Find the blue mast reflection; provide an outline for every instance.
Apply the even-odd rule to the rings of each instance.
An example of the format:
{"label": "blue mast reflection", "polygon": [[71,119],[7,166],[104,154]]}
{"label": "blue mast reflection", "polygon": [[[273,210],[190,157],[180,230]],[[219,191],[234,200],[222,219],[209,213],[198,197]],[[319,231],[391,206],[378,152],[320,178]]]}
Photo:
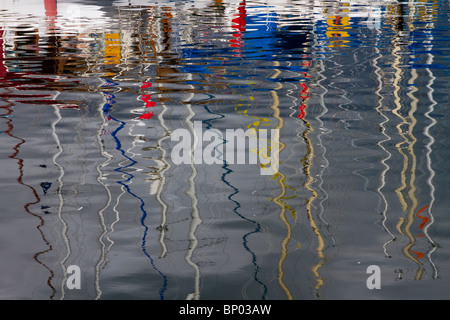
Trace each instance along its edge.
{"label": "blue mast reflection", "polygon": [[[242,240],[243,247],[251,255],[254,268],[253,277],[254,281],[261,285],[262,291],[261,299],[265,301],[267,293],[267,286],[257,277],[261,267],[258,264],[256,254],[251,249],[248,243],[250,236],[261,231],[261,224],[243,215],[239,211],[241,204],[233,198],[239,193],[239,189],[230,183],[226,178],[227,176],[232,174],[233,170],[229,168],[228,162],[224,159],[222,168],[224,169],[221,180],[234,191],[226,197],[235,204],[233,212],[242,219],[251,223],[255,226],[255,229],[243,235]],[[246,6],[246,1],[239,2],[238,13],[233,16],[237,17],[231,21],[235,24],[231,27],[236,31],[233,35],[234,39],[230,40],[230,47],[236,48],[233,52],[239,53],[232,55],[238,60],[243,57],[240,48],[244,46],[243,40],[242,38],[246,30],[246,21],[247,17]],[[206,106],[204,107],[208,113],[212,113]],[[226,144],[227,140],[224,140],[224,144]]]}
{"label": "blue mast reflection", "polygon": [[[248,238],[253,234],[255,234],[261,231],[261,227],[260,223],[246,217],[240,213],[238,209],[241,207],[241,204],[233,198],[239,193],[239,189],[230,183],[226,178],[226,176],[230,175],[234,172],[229,167],[229,165],[224,158],[222,168],[225,170],[221,176],[221,180],[229,187],[234,191],[226,197],[235,204],[235,205],[232,211],[242,219],[247,221],[255,225],[255,229],[243,235],[242,239],[242,243],[246,251],[251,255],[252,259],[252,263],[254,267],[253,277],[254,281],[261,285],[262,289],[262,294],[261,299],[264,300],[266,299],[267,290],[267,286],[258,278],[258,274],[260,267],[257,262],[257,258],[255,253],[253,252],[248,244]],[[203,105],[204,109],[210,114],[218,116],[218,117],[201,121],[205,123],[208,130],[213,126],[210,123],[210,121],[224,118],[226,116],[214,113],[207,107],[209,106]],[[225,145],[227,141],[223,139],[223,144]],[[216,151],[220,154],[219,150]]]}
{"label": "blue mast reflection", "polygon": [[[128,184],[135,176],[129,172],[123,171],[127,168],[134,166],[137,162],[126,154],[123,148],[120,140],[117,135],[126,125],[124,121],[117,119],[110,114],[110,110],[115,102],[115,97],[112,93],[102,92],[106,99],[106,102],[103,107],[103,111],[106,115],[108,120],[116,121],[119,125],[111,134],[116,144],[116,148],[125,159],[129,160],[129,164],[116,168],[113,170],[127,176],[127,179],[116,181],[116,182],[125,188],[126,192],[138,200],[142,214],[140,221],[141,224],[144,229],[141,245],[142,252],[150,261],[153,268],[163,279],[163,284],[159,291],[160,299],[164,301],[164,294],[167,288],[167,276],[160,270],[156,267],[154,260],[147,250],[146,247],[146,240],[148,232],[148,226],[144,223],[147,216],[147,212],[145,208],[145,204],[144,200],[132,191]],[[108,86],[115,84],[107,80]]]}
{"label": "blue mast reflection", "polygon": [[[239,192],[239,188],[234,185],[227,179],[232,176],[233,171],[230,167],[228,162],[224,159],[222,154],[219,149],[215,149],[220,158],[221,157],[223,162],[222,167],[224,171],[221,176],[221,181],[226,185],[232,189],[231,193],[227,195],[227,199],[234,203],[232,211],[240,218],[253,224],[256,227],[242,236],[242,244],[244,248],[251,256],[251,262],[253,266],[253,270],[252,274],[253,280],[261,286],[261,299],[265,301],[268,289],[266,285],[259,278],[260,265],[258,263],[256,254],[251,248],[249,244],[249,239],[251,235],[261,232],[262,228],[260,223],[245,216],[240,212],[241,204],[235,198]],[[231,39],[229,45],[232,49],[231,56],[226,63],[232,65],[235,59],[239,65],[243,60],[242,52],[243,42],[242,38],[246,28],[246,2],[243,0],[239,5],[237,9],[239,13],[233,14],[233,39]],[[211,61],[209,60],[209,66],[200,66],[187,64],[180,69],[185,73],[192,74],[206,75],[211,74]],[[202,121],[206,126],[206,131],[213,128],[213,121],[224,119],[226,115],[217,113],[210,110],[209,106],[205,103],[199,103],[211,117]],[[205,51],[198,49],[188,47],[182,49],[183,58],[195,58],[200,59],[206,56]],[[206,92],[201,93],[208,95],[207,101],[214,100],[213,94]],[[228,142],[220,136],[221,142],[225,145]],[[216,4],[218,7],[220,4]],[[232,77],[232,75],[227,76]]]}

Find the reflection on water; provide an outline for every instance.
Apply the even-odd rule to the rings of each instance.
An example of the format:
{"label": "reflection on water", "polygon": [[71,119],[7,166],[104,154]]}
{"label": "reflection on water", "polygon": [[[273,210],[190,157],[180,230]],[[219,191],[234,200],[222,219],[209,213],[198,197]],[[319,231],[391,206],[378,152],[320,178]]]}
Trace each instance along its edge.
{"label": "reflection on water", "polygon": [[[0,294],[2,299],[281,299],[334,299],[447,298],[449,285],[447,218],[448,197],[446,180],[448,152],[446,113],[449,75],[448,1],[439,0],[397,2],[261,0],[115,1],[107,6],[85,1],[2,1],[0,36],[0,135],[2,176],[0,198],[3,204],[0,238],[2,252]],[[256,130],[277,128],[280,141],[269,150],[279,155],[279,172],[264,176],[265,164],[238,164],[224,155],[231,141],[221,134],[231,129]],[[177,144],[171,133],[181,127],[193,136],[193,146],[213,153],[216,164],[200,163],[192,152],[189,164],[174,164],[171,154]],[[381,269],[381,290],[369,290],[366,285],[368,266],[377,264]],[[81,289],[69,289],[67,283],[71,264],[81,267]],[[234,147],[237,153],[264,155],[268,150]],[[215,136],[207,142],[196,129],[196,122]]]}

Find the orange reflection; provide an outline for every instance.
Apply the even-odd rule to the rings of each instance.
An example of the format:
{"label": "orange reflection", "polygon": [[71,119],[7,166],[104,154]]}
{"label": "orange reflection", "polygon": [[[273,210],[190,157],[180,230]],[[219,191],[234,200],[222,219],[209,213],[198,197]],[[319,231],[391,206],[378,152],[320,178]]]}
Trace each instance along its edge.
{"label": "orange reflection", "polygon": [[[430,206],[428,205],[420,209],[416,214],[417,217],[423,220],[420,226],[419,225],[419,229],[423,230],[424,226],[426,225],[429,220],[429,218],[424,216],[418,215],[421,213]],[[416,255],[416,259],[419,259],[424,257],[424,253],[418,251],[414,251],[411,249],[408,251]],[[424,235],[423,233],[415,237],[423,237]]]}
{"label": "orange reflection", "polygon": [[[430,206],[428,205],[424,207],[417,212],[416,215],[418,218],[422,219],[422,222],[420,226],[419,225],[419,229],[423,230],[424,226],[428,223],[429,219],[428,217],[418,215],[421,213],[427,208]],[[417,236],[418,237],[422,237],[424,236],[423,232],[422,234]]]}

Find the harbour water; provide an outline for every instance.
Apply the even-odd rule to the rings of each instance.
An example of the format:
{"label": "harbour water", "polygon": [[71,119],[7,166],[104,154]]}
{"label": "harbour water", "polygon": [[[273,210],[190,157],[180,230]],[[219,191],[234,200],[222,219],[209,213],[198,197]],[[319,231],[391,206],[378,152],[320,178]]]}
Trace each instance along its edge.
{"label": "harbour water", "polygon": [[[443,0],[393,1],[342,0],[338,1],[278,0],[106,1],[0,0],[0,258],[0,299],[77,300],[81,299],[220,300],[450,299],[449,171],[450,129],[448,124],[450,67],[449,1]],[[278,134],[267,148],[252,148],[255,131]],[[181,149],[175,133],[181,133],[206,161],[192,161],[194,150]],[[246,146],[233,145],[229,132],[247,131]],[[263,160],[271,153],[278,166],[270,172]],[[233,161],[227,150],[244,157],[244,162]],[[76,274],[80,281],[78,289],[70,286]],[[80,268],[72,275],[72,266]]]}

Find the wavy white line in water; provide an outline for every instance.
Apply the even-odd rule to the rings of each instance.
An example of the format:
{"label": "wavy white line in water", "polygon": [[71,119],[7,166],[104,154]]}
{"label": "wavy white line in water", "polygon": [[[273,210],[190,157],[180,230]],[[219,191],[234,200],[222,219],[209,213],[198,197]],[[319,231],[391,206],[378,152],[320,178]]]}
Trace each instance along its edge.
{"label": "wavy white line in water", "polygon": [[[409,121],[408,134],[411,138],[411,142],[409,145],[407,150],[411,157],[410,179],[408,195],[412,203],[412,204],[407,216],[407,222],[405,226],[405,231],[407,234],[410,241],[403,249],[403,252],[411,259],[418,264],[418,268],[415,277],[416,280],[421,279],[424,270],[423,263],[419,259],[423,256],[423,252],[416,252],[411,249],[416,244],[416,238],[411,233],[410,229],[415,219],[416,211],[418,204],[418,200],[416,196],[416,191],[417,189],[415,185],[417,160],[414,150],[414,146],[418,139],[414,135],[414,128],[417,122],[414,114],[417,110],[419,99],[414,95],[418,90],[414,83],[418,77],[417,70],[412,68],[410,80],[408,78],[408,83],[411,87],[407,95],[411,99],[410,108],[408,112]],[[408,2],[410,10],[409,15],[410,19],[407,24],[409,31],[412,32],[415,30],[414,22],[414,18],[416,11],[415,4]],[[412,54],[408,56],[413,60],[416,56]],[[417,254],[415,258],[411,254],[411,253]]]}
{"label": "wavy white line in water", "polygon": [[[377,189],[377,193],[378,192],[384,204],[382,211],[381,209],[382,219],[382,225],[385,231],[389,234],[391,238],[383,244],[383,250],[386,257],[390,257],[387,248],[389,244],[395,240],[395,236],[389,229],[386,225],[388,218],[387,214],[389,209],[389,205],[387,200],[382,190],[386,184],[386,179],[387,173],[390,169],[390,166],[386,162],[393,156],[383,145],[392,139],[386,132],[386,128],[385,124],[389,122],[389,118],[384,114],[383,109],[383,98],[384,98],[380,92],[382,88],[383,82],[380,73],[381,68],[378,65],[378,60],[381,56],[378,44],[375,45],[376,54],[375,58],[371,62],[375,70],[374,73],[378,82],[378,86],[375,92],[375,94],[379,97],[378,102],[376,109],[377,111],[384,120],[379,123],[380,129],[381,127],[381,132],[385,139],[378,142],[377,144],[383,151],[387,155],[380,162],[384,168],[380,174],[380,184]],[[381,33],[377,28],[377,34]]]}
{"label": "wavy white line in water", "polygon": [[[414,146],[418,139],[414,135],[414,128],[417,123],[417,121],[414,115],[417,110],[418,98],[413,94],[419,90],[413,85],[407,95],[411,100],[411,106],[407,116],[410,118],[410,124],[408,127],[408,134],[411,138],[411,142],[409,145],[407,150],[411,157],[410,179],[408,195],[412,202],[408,215],[407,222],[405,226],[405,230],[410,240],[410,243],[404,247],[404,252],[413,253],[417,254],[417,257],[413,257],[413,260],[418,264],[418,268],[415,279],[420,279],[423,272],[423,264],[418,259],[422,253],[420,252],[416,253],[411,249],[417,241],[411,233],[410,229],[415,219],[415,215],[418,204],[418,200],[416,194],[417,189],[415,184],[416,176],[417,158],[414,150]],[[414,85],[415,81],[418,77],[416,69],[411,69],[411,77],[408,81],[408,84]]]}
{"label": "wavy white line in water", "polygon": [[56,120],[51,123],[51,127],[52,135],[57,146],[57,151],[54,155],[52,159],[54,164],[58,169],[60,174],[57,179],[58,184],[57,191],[59,202],[58,212],[57,215],[62,224],[62,229],[61,234],[67,250],[66,256],[60,261],[60,263],[63,273],[63,278],[61,284],[61,295],[60,299],[63,300],[65,297],[65,289],[67,274],[65,263],[69,257],[71,253],[71,249],[69,241],[67,234],[68,228],[67,223],[63,217],[62,213],[64,205],[64,199],[62,195],[63,182],[63,178],[65,174],[64,168],[57,161],[58,157],[64,152],[59,137],[57,133],[56,127],[61,120],[62,119],[59,108],[57,106],[53,106],[54,110],[54,114],[56,115]]}
{"label": "wavy white line in water", "polygon": [[[288,255],[288,251],[287,246],[290,241],[292,237],[292,227],[289,223],[286,217],[286,206],[281,199],[285,196],[286,190],[286,177],[281,170],[275,174],[273,178],[277,178],[277,184],[280,186],[281,192],[280,194],[272,199],[273,202],[277,204],[280,208],[279,216],[281,221],[283,222],[286,228],[286,234],[285,238],[281,242],[281,249],[280,258],[278,262],[278,274],[277,276],[279,285],[285,294],[288,300],[293,300],[294,298],[289,288],[285,283],[284,278],[283,280],[285,274],[283,269],[283,265]],[[277,119],[277,122],[275,128],[279,130],[283,127],[283,120],[280,116],[278,93],[273,89],[271,92],[273,102],[271,108],[273,111],[273,117]],[[278,152],[281,153],[285,147],[285,145],[280,138],[279,143],[280,146]],[[277,89],[282,88],[280,83]]]}
{"label": "wavy white line in water", "polygon": [[[323,141],[322,136],[331,134],[333,130],[325,128],[322,118],[324,116],[329,112],[325,102],[325,97],[329,90],[321,83],[328,78],[324,75],[325,69],[324,63],[325,59],[325,55],[318,52],[313,52],[312,55],[318,66],[316,73],[319,77],[315,84],[322,90],[318,96],[319,98],[319,104],[321,108],[321,112],[314,118],[318,123],[317,130],[318,132],[317,137],[318,145],[322,151],[320,155],[323,162],[320,164],[320,168],[316,177],[317,185],[321,195],[317,205],[315,205],[319,208],[318,217],[324,224],[329,232],[330,226],[329,222],[326,220],[324,215],[325,211],[324,203],[329,199],[329,195],[323,186],[324,180],[323,176],[324,172],[328,170],[329,166],[329,162],[327,158],[327,149]],[[312,47],[318,51],[320,47],[317,37],[314,37],[313,43],[314,43]],[[333,234],[329,234],[333,248],[336,245],[336,241]],[[317,33],[317,27],[314,23],[313,35]],[[320,154],[316,151],[316,159]]]}
{"label": "wavy white line in water", "polygon": [[[406,177],[405,173],[407,169],[408,165],[408,159],[407,155],[403,152],[402,147],[403,144],[407,144],[409,141],[403,132],[402,127],[403,124],[407,123],[406,119],[398,112],[402,109],[401,103],[401,99],[399,94],[400,88],[399,82],[401,81],[402,75],[402,71],[400,68],[400,55],[398,52],[400,49],[399,39],[400,35],[397,35],[393,42],[394,47],[391,54],[395,57],[391,67],[395,70],[393,83],[394,91],[393,90],[395,108],[391,111],[394,115],[398,117],[400,121],[396,126],[399,135],[403,140],[395,145],[398,151],[403,157],[403,167],[400,174],[401,184],[395,191],[396,194],[402,206],[403,211],[406,211],[408,206],[403,196],[402,192],[406,187]],[[398,231],[403,234],[400,228],[405,218],[401,217],[397,226]]]}
{"label": "wavy white line in water", "polygon": [[[428,209],[428,213],[430,220],[428,224],[424,226],[423,231],[425,235],[430,243],[432,247],[427,253],[427,257],[433,269],[433,277],[435,280],[438,276],[438,270],[433,261],[431,256],[437,248],[436,244],[431,238],[428,233],[429,227],[434,223],[433,206],[435,199],[435,188],[433,184],[433,179],[435,175],[435,171],[433,170],[431,156],[432,151],[432,147],[435,141],[434,137],[429,133],[433,126],[435,126],[437,122],[431,115],[434,110],[434,106],[438,103],[434,100],[433,93],[434,91],[433,86],[435,78],[429,67],[425,69],[429,75],[430,79],[426,86],[428,89],[427,95],[431,103],[428,108],[428,109],[423,115],[430,120],[429,125],[425,127],[424,131],[424,135],[428,137],[429,140],[425,146],[426,150],[426,166],[429,172],[429,178],[426,180],[430,188],[430,196],[431,200]],[[427,53],[427,65],[431,65],[434,57],[432,53]],[[433,49],[430,45],[429,50]],[[432,37],[430,31],[430,35],[432,39]]]}
{"label": "wavy white line in water", "polygon": [[[124,185],[120,185],[121,192],[116,198],[116,203],[112,208],[115,215],[115,220],[111,222],[110,229],[105,237],[109,241],[109,245],[106,249],[106,254],[110,251],[112,247],[115,243],[109,236],[115,232],[114,225],[120,221],[120,214],[117,208],[120,203],[121,198],[126,192]],[[105,106],[108,102],[105,99],[105,104],[100,111],[103,123],[102,128],[106,127],[107,120],[106,115],[109,110],[105,110]],[[110,164],[110,160],[114,159],[114,156],[106,152],[103,147],[102,151],[102,155],[106,158],[110,158],[111,159],[102,164],[102,166],[106,166]],[[114,99],[110,99],[112,100],[110,104],[114,103]],[[106,266],[104,264],[103,268]]]}
{"label": "wavy white line in water", "polygon": [[158,173],[159,177],[159,181],[156,181],[157,185],[156,194],[156,198],[162,209],[161,216],[161,224],[160,243],[162,248],[161,257],[163,257],[166,255],[167,249],[166,245],[164,241],[165,231],[165,227],[167,223],[167,217],[168,205],[163,201],[162,197],[162,193],[166,185],[166,181],[165,172],[169,170],[171,167],[170,163],[166,159],[166,150],[162,146],[163,141],[169,138],[169,134],[165,134],[169,132],[169,128],[165,125],[164,118],[164,114],[168,109],[165,103],[161,103],[162,110],[157,117],[158,121],[166,133],[160,138],[158,140],[157,147],[161,153],[161,158],[160,162],[163,164],[159,168]]}
{"label": "wavy white line in water", "polygon": [[[191,174],[188,179],[189,186],[187,191],[185,192],[191,200],[191,215],[192,219],[189,228],[189,246],[185,256],[185,260],[194,270],[195,275],[194,280],[194,291],[188,294],[186,298],[188,300],[200,300],[200,271],[199,266],[192,261],[192,256],[198,244],[198,240],[195,233],[198,227],[202,222],[198,208],[198,201],[196,193],[195,180],[197,174],[197,170],[194,163],[194,154],[191,152],[191,161],[190,165],[191,169]],[[190,104],[188,102],[194,97],[194,93],[189,93],[183,102],[188,112],[188,116],[186,118],[186,123],[194,137],[194,142],[193,149],[195,149],[199,139],[194,129],[192,119],[195,115]]]}
{"label": "wavy white line in water", "polygon": [[[323,143],[322,136],[330,134],[333,131],[329,129],[325,129],[324,124],[321,118],[328,113],[328,109],[326,106],[324,99],[328,91],[328,90],[321,82],[327,79],[323,73],[325,70],[323,59],[316,59],[320,67],[317,72],[320,78],[316,82],[318,87],[319,87],[323,90],[319,95],[319,103],[321,107],[321,112],[314,118],[318,122],[317,131],[319,132],[317,135],[318,146],[322,151],[320,155],[322,163],[315,161],[321,166],[315,179],[320,193],[318,204],[316,205],[319,209],[318,216],[319,220],[326,226],[327,231],[330,231],[330,225],[324,216],[325,210],[324,203],[328,200],[329,196],[327,192],[323,187],[323,181],[324,183],[323,175],[326,170],[328,170],[329,162],[326,156],[327,152],[327,148]],[[316,295],[320,298],[320,294],[319,290],[325,285],[325,279],[322,275],[321,278],[320,286],[316,286]],[[326,262],[326,256],[324,252],[325,245],[324,243],[320,255],[322,259],[319,266],[323,266]],[[332,246],[336,246],[336,241],[332,233],[329,234]],[[316,151],[315,158],[319,157],[319,153]],[[317,57],[323,58],[324,55],[318,54]]]}
{"label": "wavy white line in water", "polygon": [[105,151],[103,140],[101,137],[103,135],[107,121],[106,121],[101,104],[98,109],[99,114],[102,120],[102,124],[97,132],[98,145],[100,149],[100,153],[106,160],[102,163],[97,166],[96,167],[98,174],[97,179],[98,183],[102,185],[106,191],[107,197],[106,202],[103,208],[98,211],[98,215],[102,228],[102,232],[99,236],[98,240],[101,248],[100,252],[100,256],[96,265],[95,266],[95,286],[97,295],[95,299],[100,299],[102,292],[99,284],[100,276],[100,269],[106,261],[106,255],[108,251],[104,242],[103,241],[104,236],[110,243],[112,246],[112,242],[107,235],[108,230],[105,221],[104,212],[110,205],[112,201],[111,193],[108,186],[103,181],[105,178],[101,168],[108,166],[113,157],[112,155]]}

